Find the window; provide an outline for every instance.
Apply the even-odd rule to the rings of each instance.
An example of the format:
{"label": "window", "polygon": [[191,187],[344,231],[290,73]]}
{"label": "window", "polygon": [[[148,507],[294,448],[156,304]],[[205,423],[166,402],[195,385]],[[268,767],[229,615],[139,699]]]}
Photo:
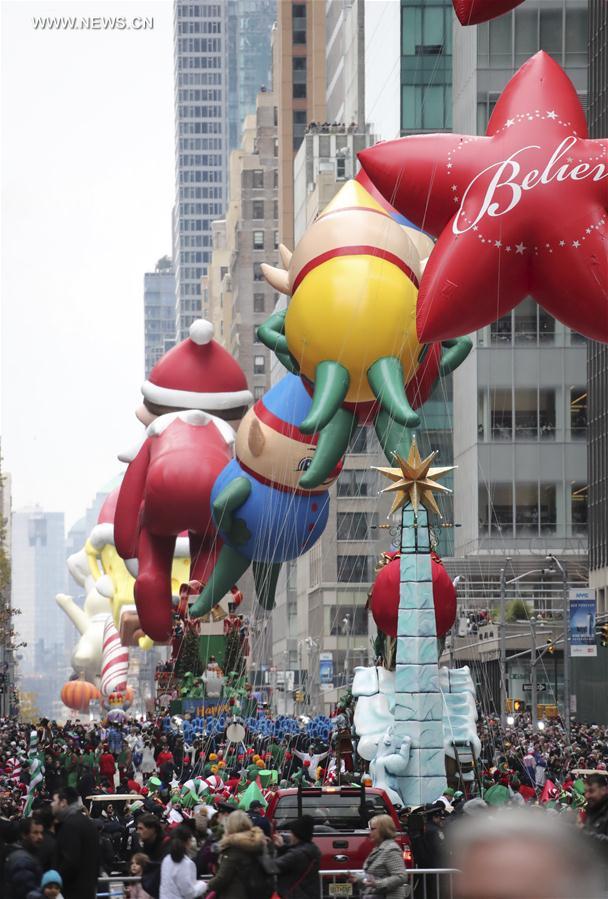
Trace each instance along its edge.
{"label": "window", "polygon": [[492,483],[489,491],[490,499],[490,521],[492,533],[495,535],[501,534],[508,535],[512,534],[513,522],[513,508],[512,483]]}
{"label": "window", "polygon": [[364,454],[368,452],[367,428],[362,426],[358,426],[351,436],[349,451],[352,454]]}
{"label": "window", "polygon": [[253,281],[264,281],[264,277],[262,271],[260,262],[254,262],[253,267]]}
{"label": "window", "polygon": [[255,355],[254,358],[254,374],[265,374],[266,370],[266,360],[265,356],[261,355]]}
{"label": "window", "polygon": [[507,343],[510,344],[512,337],[512,326],[511,313],[499,319],[491,325],[491,343],[503,344]]}
{"label": "window", "polygon": [[257,400],[261,399],[264,395],[266,391],[264,387],[262,386],[254,386],[253,391],[254,399]]}
{"label": "window", "polygon": [[279,233],[276,229],[273,233],[273,243],[274,249],[278,249],[279,245]]}
{"label": "window", "polygon": [[587,428],[587,393],[586,388],[578,387],[570,387],[570,427],[571,437],[575,439],[585,439]]}
{"label": "window", "polygon": [[587,522],[588,490],[587,485],[575,482],[571,486],[570,490],[571,500],[571,512],[572,532],[573,536],[579,536],[587,534]]}
{"label": "window", "polygon": [[252,170],[252,187],[257,189],[258,188],[264,188],[264,170]]}
{"label": "window", "polygon": [[372,527],[376,524],[377,517],[377,513],[353,512],[339,512],[337,515],[337,540],[365,540],[372,536],[371,531]]}
{"label": "window", "polygon": [[343,497],[369,497],[374,496],[377,491],[377,478],[375,472],[368,470],[343,470],[337,484],[337,495]]}
{"label": "window", "polygon": [[264,219],[264,200],[253,200],[252,205],[252,215],[253,219]]}
{"label": "window", "polygon": [[340,583],[362,583],[369,582],[373,579],[374,571],[374,561],[373,557],[362,556],[358,555],[337,555],[337,581]]}
{"label": "window", "polygon": [[495,388],[490,390],[490,403],[491,435],[493,440],[512,440],[512,397],[510,389]]}
{"label": "window", "polygon": [[330,636],[344,636],[346,637],[354,635],[361,636],[367,635],[368,631],[368,627],[367,623],[368,615],[367,611],[364,606],[353,606],[335,605],[330,607]]}
{"label": "window", "polygon": [[253,249],[264,249],[264,230],[253,230]]}
{"label": "window", "polygon": [[294,83],[292,87],[292,97],[295,99],[299,99],[306,98],[306,83],[300,84]]}
{"label": "window", "polygon": [[254,324],[253,329],[253,343],[255,344],[259,344],[262,342],[261,341],[258,335],[258,326]]}
{"label": "window", "polygon": [[515,438],[523,440],[536,440],[538,437],[538,413],[537,404],[538,400],[536,387],[531,389],[515,389]]}
{"label": "window", "polygon": [[346,159],[343,157],[338,157],[336,160],[336,176],[337,180],[344,180],[346,177]]}
{"label": "window", "polygon": [[517,536],[537,535],[539,526],[538,495],[538,484],[535,482],[530,484],[520,483],[516,483],[516,530]]}
{"label": "window", "polygon": [[265,313],[265,294],[261,293],[254,293],[253,298],[253,309],[254,313]]}

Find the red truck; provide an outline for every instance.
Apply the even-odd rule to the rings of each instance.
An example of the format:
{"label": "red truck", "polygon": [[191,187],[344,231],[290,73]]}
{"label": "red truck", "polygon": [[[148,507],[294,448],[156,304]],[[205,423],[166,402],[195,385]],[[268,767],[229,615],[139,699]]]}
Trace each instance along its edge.
{"label": "red truck", "polygon": [[[389,814],[397,827],[397,839],[403,848],[403,856],[406,867],[413,867],[413,861],[409,838],[403,831],[394,807],[385,792],[378,788],[351,786],[280,789],[270,796],[266,816],[271,822],[274,831],[285,832],[287,823],[303,814],[312,816],[315,820],[314,841],[322,853],[321,871],[350,871],[362,869],[365,860],[373,848],[369,828],[369,819],[380,814]],[[344,876],[324,879],[323,897],[347,896],[355,897],[360,895],[358,884],[351,884]]]}

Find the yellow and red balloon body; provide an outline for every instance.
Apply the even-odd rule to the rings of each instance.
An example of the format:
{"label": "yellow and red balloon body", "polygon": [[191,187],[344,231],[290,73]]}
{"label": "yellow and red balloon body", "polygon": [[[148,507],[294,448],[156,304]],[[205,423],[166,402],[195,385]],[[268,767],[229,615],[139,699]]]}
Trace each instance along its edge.
{"label": "yellow and red balloon body", "polygon": [[401,363],[406,384],[414,377],[422,347],[416,335],[416,304],[420,272],[418,255],[411,239],[364,187],[355,181],[348,181],[307,231],[293,253],[287,274],[288,288],[291,297],[285,321],[285,333],[290,351],[305,378],[314,383],[318,364],[328,360],[336,360],[349,371],[349,386],[345,398],[346,404],[375,402],[376,397],[368,381],[368,370],[378,359],[395,356]]}
{"label": "yellow and red balloon body", "polygon": [[100,698],[100,694],[98,690],[94,685],[87,681],[81,680],[68,681],[62,688],[61,693],[61,701],[68,708],[83,712],[88,712],[90,702]]}

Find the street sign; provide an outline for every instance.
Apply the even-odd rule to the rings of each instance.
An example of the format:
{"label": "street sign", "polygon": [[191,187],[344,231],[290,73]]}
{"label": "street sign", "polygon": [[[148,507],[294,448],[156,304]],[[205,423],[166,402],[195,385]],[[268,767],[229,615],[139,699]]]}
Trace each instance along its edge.
{"label": "street sign", "polygon": [[[547,689],[547,685],[544,683],[537,683],[537,692],[543,692]],[[528,692],[532,692],[532,683],[523,683],[522,687],[524,691]]]}

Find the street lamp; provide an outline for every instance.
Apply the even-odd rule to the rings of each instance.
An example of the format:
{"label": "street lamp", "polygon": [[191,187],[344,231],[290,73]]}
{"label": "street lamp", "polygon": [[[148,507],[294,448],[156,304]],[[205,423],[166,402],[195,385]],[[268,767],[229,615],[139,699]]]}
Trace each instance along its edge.
{"label": "street lamp", "polygon": [[348,611],[342,619],[342,629],[344,634],[345,632],[347,639],[347,643],[344,661],[344,685],[348,684],[348,664],[350,651],[350,647],[352,628],[351,614]]}
{"label": "street lamp", "polygon": [[571,708],[570,685],[570,638],[569,615],[569,590],[566,566],[561,563],[554,555],[550,554],[545,559],[551,562],[554,568],[549,570],[554,572],[556,568],[561,575],[562,581],[562,606],[564,637],[563,671],[564,689],[564,724],[566,735],[569,739],[570,733],[570,716]]}

